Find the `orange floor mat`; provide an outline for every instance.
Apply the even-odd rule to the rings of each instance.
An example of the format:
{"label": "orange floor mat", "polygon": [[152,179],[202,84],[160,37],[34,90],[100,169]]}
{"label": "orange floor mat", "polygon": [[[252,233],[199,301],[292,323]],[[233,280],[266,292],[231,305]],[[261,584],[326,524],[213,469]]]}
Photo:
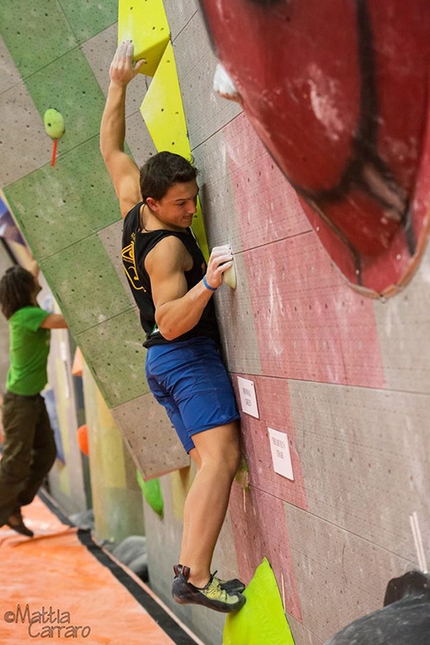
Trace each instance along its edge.
{"label": "orange floor mat", "polygon": [[25,645],[46,643],[52,645],[62,645],[67,642],[91,645],[194,645],[201,642],[190,633],[139,579],[115,561],[92,541],[90,534],[63,524],[39,497],[31,505],[23,509],[24,522],[35,532],[35,537],[30,539],[19,535],[7,527],[0,528],[1,591],[0,596],[0,645]]}

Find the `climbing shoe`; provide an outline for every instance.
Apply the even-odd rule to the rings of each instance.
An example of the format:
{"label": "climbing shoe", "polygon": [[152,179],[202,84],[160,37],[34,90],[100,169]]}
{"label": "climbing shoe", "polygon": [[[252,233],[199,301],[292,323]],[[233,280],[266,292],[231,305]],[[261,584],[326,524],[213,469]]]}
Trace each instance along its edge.
{"label": "climbing shoe", "polygon": [[172,588],[172,593],[174,600],[180,604],[198,604],[214,610],[225,613],[236,612],[245,604],[246,600],[244,596],[240,593],[229,593],[224,589],[221,588],[219,580],[213,576],[211,576],[208,583],[202,588],[198,588],[188,581],[190,573],[189,567],[179,565],[175,565],[174,569],[175,575]]}
{"label": "climbing shoe", "polygon": [[[222,580],[216,576],[217,571],[212,574],[212,578],[218,582],[220,587],[230,594],[239,593],[243,592],[245,589],[245,585],[243,582],[236,578],[228,580]],[[182,569],[182,565],[179,564],[174,566],[175,574],[178,576]],[[175,571],[179,571],[178,572],[177,575]]]}
{"label": "climbing shoe", "polygon": [[22,535],[29,537],[33,537],[34,533],[24,524],[20,510],[16,510],[8,519],[5,523],[8,526],[16,532]]}

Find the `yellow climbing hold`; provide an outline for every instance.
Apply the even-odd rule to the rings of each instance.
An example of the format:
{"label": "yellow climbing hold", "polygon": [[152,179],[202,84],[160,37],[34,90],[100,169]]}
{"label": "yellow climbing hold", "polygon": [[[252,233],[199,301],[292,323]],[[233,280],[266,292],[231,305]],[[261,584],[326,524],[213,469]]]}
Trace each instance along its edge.
{"label": "yellow climbing hold", "polygon": [[159,151],[167,150],[189,158],[191,154],[190,146],[187,133],[187,129],[174,54],[172,45],[169,43],[160,62],[156,72],[143,101],[140,110],[156,148]]}
{"label": "yellow climbing hold", "polygon": [[170,31],[167,18],[162,0],[123,0],[119,0],[118,11],[118,44],[125,40],[132,40],[134,45],[134,59],[139,60],[143,58],[146,62],[140,67],[140,72],[153,77],[170,38]]}
{"label": "yellow climbing hold", "polygon": [[[167,151],[176,153],[188,159],[192,157],[188,135],[174,53],[171,43],[169,42],[140,108],[141,113],[157,151]],[[204,256],[208,259],[208,246],[201,213],[200,204],[198,204],[197,211],[192,227]]]}
{"label": "yellow climbing hold", "polygon": [[294,640],[285,616],[281,599],[274,574],[267,559],[264,558],[262,564],[257,568],[253,578],[243,593],[247,599],[246,603],[238,613],[227,615],[223,637],[223,645],[294,645]]}
{"label": "yellow climbing hold", "polygon": [[65,126],[64,119],[62,115],[56,108],[50,108],[45,111],[44,117],[44,124],[45,130],[49,137],[53,139],[58,139],[62,137],[65,131]]}

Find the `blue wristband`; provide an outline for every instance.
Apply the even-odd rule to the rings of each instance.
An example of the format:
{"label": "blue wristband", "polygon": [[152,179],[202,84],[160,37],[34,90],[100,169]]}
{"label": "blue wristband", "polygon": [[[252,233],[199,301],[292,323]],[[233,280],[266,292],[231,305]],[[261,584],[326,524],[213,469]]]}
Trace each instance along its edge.
{"label": "blue wristband", "polygon": [[206,275],[205,277],[204,275],[202,280],[205,287],[209,290],[213,292],[214,292],[218,289],[216,288],[214,288],[209,285],[206,279]]}

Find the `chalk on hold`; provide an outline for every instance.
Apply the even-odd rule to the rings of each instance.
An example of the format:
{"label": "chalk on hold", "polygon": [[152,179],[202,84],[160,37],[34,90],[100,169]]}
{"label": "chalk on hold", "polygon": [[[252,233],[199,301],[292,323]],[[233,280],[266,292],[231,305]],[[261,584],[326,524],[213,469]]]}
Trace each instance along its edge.
{"label": "chalk on hold", "polygon": [[233,263],[232,266],[223,273],[223,279],[225,283],[233,289],[236,289],[237,284],[235,267]]}
{"label": "chalk on hold", "polygon": [[241,103],[243,102],[233,80],[220,62],[216,67],[213,82],[213,90],[223,98]]}
{"label": "chalk on hold", "polygon": [[[225,283],[226,284],[233,289],[236,289],[237,282],[236,277],[236,270],[234,267],[234,260],[233,258],[233,263],[229,269],[222,274],[223,279]],[[231,251],[230,245],[226,243],[225,248]]]}

